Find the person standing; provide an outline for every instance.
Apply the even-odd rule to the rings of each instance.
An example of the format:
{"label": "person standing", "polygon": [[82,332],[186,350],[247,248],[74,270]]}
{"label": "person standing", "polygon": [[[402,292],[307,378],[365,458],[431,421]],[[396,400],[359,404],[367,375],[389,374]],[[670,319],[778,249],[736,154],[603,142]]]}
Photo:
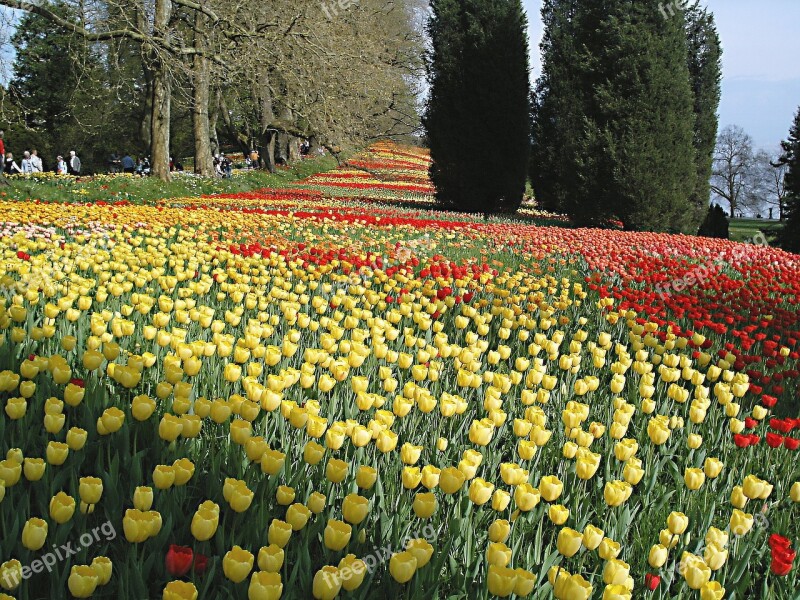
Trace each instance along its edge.
{"label": "person standing", "polygon": [[56,174],[60,175],[64,175],[68,174],[68,167],[66,162],[60,154],[57,158]]}
{"label": "person standing", "polygon": [[40,158],[36,149],[31,149],[31,160],[33,168],[33,172],[43,172],[43,164],[41,158]]}
{"label": "person standing", "polygon": [[0,129],[0,157],[1,157],[5,158],[5,154],[4,135],[4,131]]}
{"label": "person standing", "polygon": [[21,162],[21,170],[23,174],[28,175],[33,174],[33,164],[32,164],[30,152],[24,151],[23,158]]}
{"label": "person standing", "polygon": [[71,149],[68,165],[68,170],[69,174],[76,176],[80,175],[81,167],[81,162],[75,151]]}
{"label": "person standing", "polygon": [[135,170],[135,163],[132,157],[126,152],[121,161],[121,164],[123,172],[133,174]]}
{"label": "person standing", "polygon": [[8,152],[5,156],[5,160],[4,171],[7,175],[12,175],[22,173],[21,169],[14,160],[12,152]]}

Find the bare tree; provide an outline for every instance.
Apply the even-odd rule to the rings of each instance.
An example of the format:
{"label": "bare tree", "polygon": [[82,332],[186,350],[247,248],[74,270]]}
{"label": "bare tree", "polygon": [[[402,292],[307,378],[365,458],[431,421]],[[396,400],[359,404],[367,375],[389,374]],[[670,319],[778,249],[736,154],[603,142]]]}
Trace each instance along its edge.
{"label": "bare tree", "polygon": [[745,207],[752,202],[754,191],[758,184],[756,173],[756,162],[753,147],[753,138],[740,127],[733,124],[724,128],[718,137],[714,157],[711,184],[711,190],[718,199],[728,203],[731,217],[735,217],[739,209]]}

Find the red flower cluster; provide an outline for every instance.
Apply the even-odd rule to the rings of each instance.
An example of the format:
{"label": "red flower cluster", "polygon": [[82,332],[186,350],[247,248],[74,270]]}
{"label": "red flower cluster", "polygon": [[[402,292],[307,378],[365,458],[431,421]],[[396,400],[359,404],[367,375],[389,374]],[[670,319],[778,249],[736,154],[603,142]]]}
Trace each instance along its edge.
{"label": "red flower cluster", "polygon": [[208,557],[202,554],[195,554],[191,547],[181,546],[171,544],[165,558],[165,566],[168,573],[175,577],[181,577],[185,575],[193,569],[196,574],[202,574],[206,569],[208,565]]}
{"label": "red flower cluster", "polygon": [[791,571],[793,566],[793,562],[796,557],[796,553],[791,547],[791,541],[787,538],[778,534],[772,534],[769,539],[769,544],[771,551],[771,571],[778,576],[787,576]]}

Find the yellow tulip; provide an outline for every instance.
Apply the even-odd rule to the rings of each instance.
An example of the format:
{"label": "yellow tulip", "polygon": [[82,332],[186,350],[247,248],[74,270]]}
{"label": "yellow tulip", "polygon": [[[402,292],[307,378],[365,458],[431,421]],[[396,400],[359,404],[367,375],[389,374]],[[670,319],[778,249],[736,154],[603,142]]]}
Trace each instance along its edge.
{"label": "yellow tulip", "polygon": [[340,551],[349,543],[352,533],[352,527],[348,524],[334,519],[330,519],[324,531],[323,535],[325,546],[330,549],[336,551]]}
{"label": "yellow tulip", "polygon": [[339,577],[342,583],[342,587],[347,591],[354,591],[363,583],[367,570],[367,564],[362,560],[358,559],[352,554],[347,554],[340,562],[338,566]]}
{"label": "yellow tulip", "polygon": [[58,524],[63,524],[69,521],[74,514],[76,507],[76,500],[62,491],[52,497],[49,506],[49,513],[51,518]]}
{"label": "yellow tulip", "polygon": [[162,600],[197,600],[198,596],[198,592],[195,586],[191,582],[177,581],[168,582],[163,591]]}
{"label": "yellow tulip", "polygon": [[280,575],[276,572],[272,572],[260,571],[252,574],[248,590],[248,600],[277,600],[282,596],[283,587]]}
{"label": "yellow tulip", "polygon": [[583,534],[567,527],[565,527],[559,531],[557,539],[557,546],[558,552],[568,558],[572,557],[580,550],[583,539]]}
{"label": "yellow tulip", "polygon": [[224,576],[235,583],[239,583],[248,577],[253,568],[254,560],[253,554],[236,545],[224,555],[222,563]]}
{"label": "yellow tulip", "polygon": [[551,505],[548,510],[548,516],[553,523],[557,525],[563,525],[569,517],[569,510],[565,506],[561,505]]}
{"label": "yellow tulip", "polygon": [[722,600],[725,595],[725,590],[718,581],[709,581],[700,588],[700,600]]}
{"label": "yellow tulip", "polygon": [[357,525],[361,523],[366,517],[369,511],[369,500],[357,494],[350,494],[344,497],[342,505],[342,513],[345,521]]}
{"label": "yellow tulip", "polygon": [[96,572],[91,566],[83,565],[76,565],[71,568],[68,580],[68,587],[71,594],[77,598],[88,598],[93,594],[98,584],[98,577]]}
{"label": "yellow tulip", "polygon": [[487,576],[487,585],[489,593],[501,597],[508,597],[514,592],[517,581],[517,572],[513,569],[498,565],[490,564]]}
{"label": "yellow tulip", "polygon": [[33,551],[37,551],[42,548],[46,541],[48,530],[48,526],[46,522],[39,518],[31,518],[24,525],[21,536],[22,545],[29,550]]}
{"label": "yellow tulip", "polygon": [[273,519],[268,530],[268,540],[271,545],[275,545],[281,548],[284,548],[292,535],[293,529],[290,523],[277,519]]}
{"label": "yellow tulip", "polygon": [[312,590],[313,595],[316,600],[333,600],[338,594],[342,586],[342,582],[338,568],[331,566],[325,566],[316,572],[313,579]]}
{"label": "yellow tulip", "polygon": [[403,551],[392,555],[389,564],[389,570],[391,575],[398,583],[402,584],[406,583],[412,578],[416,571],[417,567],[417,561],[415,556],[411,552]]}
{"label": "yellow tulip", "polygon": [[259,551],[257,561],[258,566],[261,571],[278,573],[283,565],[285,556],[283,548],[271,543],[269,546],[262,547]]}

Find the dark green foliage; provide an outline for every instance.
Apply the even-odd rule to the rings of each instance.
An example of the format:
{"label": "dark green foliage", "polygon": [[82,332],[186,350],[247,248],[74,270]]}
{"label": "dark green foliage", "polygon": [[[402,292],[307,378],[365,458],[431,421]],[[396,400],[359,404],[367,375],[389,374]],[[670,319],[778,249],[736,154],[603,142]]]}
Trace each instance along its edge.
{"label": "dark green foliage", "polygon": [[533,155],[531,175],[537,199],[546,207],[570,214],[578,225],[603,225],[613,218],[621,218],[626,229],[672,231],[696,231],[697,218],[691,209],[690,198],[696,190],[697,171],[694,141],[694,101],[687,62],[688,49],[683,12],[665,19],[656,0],[645,0],[633,4],[622,0],[590,4],[573,0],[547,0],[542,8],[546,31],[542,47],[544,72],[537,85],[533,119]]}
{"label": "dark green foliage", "polygon": [[706,216],[698,232],[699,236],[724,239],[729,239],[729,221],[725,212],[720,205],[714,204],[709,208]]}
{"label": "dark green foliage", "polygon": [[796,253],[800,253],[800,109],[798,109],[788,139],[782,143],[783,153],[778,162],[788,166],[785,177],[786,199],[786,220],[778,236],[778,244],[785,250]]}
{"label": "dark green foliage", "polygon": [[691,201],[698,219],[702,217],[710,196],[710,180],[712,171],[713,155],[718,131],[719,121],[717,113],[721,96],[721,84],[722,70],[721,65],[722,49],[713,14],[696,4],[686,10],[686,27],[688,46],[688,65],[694,100],[695,125],[694,130],[694,142],[697,174],[696,187],[691,197]]}
{"label": "dark green foliage", "polygon": [[523,199],[530,146],[529,127],[530,93],[526,20],[520,0],[433,0],[428,27],[432,47],[428,67],[430,95],[424,121],[433,161],[431,176],[437,190],[437,199],[444,208],[468,212],[514,212]]}

